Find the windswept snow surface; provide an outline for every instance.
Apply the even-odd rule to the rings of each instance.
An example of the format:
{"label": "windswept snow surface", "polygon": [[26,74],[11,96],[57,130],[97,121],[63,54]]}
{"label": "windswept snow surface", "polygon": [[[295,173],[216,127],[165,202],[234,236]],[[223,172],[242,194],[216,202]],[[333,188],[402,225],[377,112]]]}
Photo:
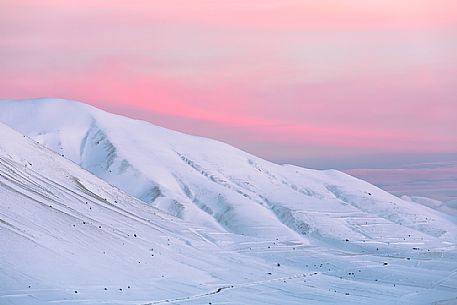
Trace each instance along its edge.
{"label": "windswept snow surface", "polygon": [[102,111],[82,103],[52,99],[36,99],[23,101],[0,101],[0,120],[26,136],[0,125],[0,304],[43,304],[47,302],[85,304],[276,304],[455,304],[457,300],[457,225],[447,215],[420,204],[398,198],[366,182],[334,170],[320,171],[273,164],[218,141],[191,136]]}

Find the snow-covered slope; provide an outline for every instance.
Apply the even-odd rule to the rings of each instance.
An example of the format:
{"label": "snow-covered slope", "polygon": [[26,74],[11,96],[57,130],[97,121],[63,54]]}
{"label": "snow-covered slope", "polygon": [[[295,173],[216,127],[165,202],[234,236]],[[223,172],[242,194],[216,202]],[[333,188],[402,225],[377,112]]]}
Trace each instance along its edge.
{"label": "snow-covered slope", "polygon": [[[113,187],[78,166],[0,123],[0,304],[61,304],[69,302],[73,304],[121,304],[204,303],[221,298],[222,292],[235,302],[239,304],[252,293],[244,290],[266,289],[264,296],[258,296],[253,304],[280,303],[284,298],[285,304],[298,302],[300,295],[286,297],[281,293],[268,291],[265,286],[313,274],[309,271],[299,275],[292,267],[279,268],[267,259],[253,258],[233,249],[233,244],[240,245],[249,241],[237,236],[227,235],[224,249],[198,232],[199,228],[149,206]],[[262,242],[254,238],[248,242]]]}
{"label": "snow-covered slope", "polygon": [[[1,181],[1,242],[9,246],[1,248],[0,298],[13,304],[24,304],[23,300],[14,303],[15,297],[23,293],[30,302],[39,295],[51,299],[62,298],[62,290],[75,298],[91,296],[96,301],[118,298],[138,300],[190,298],[176,303],[193,302],[194,297],[222,287],[230,287],[210,297],[228,304],[302,304],[305,299],[317,304],[392,303],[402,297],[402,304],[417,304],[453,298],[457,288],[457,226],[443,214],[427,207],[397,198],[365,182],[334,170],[319,171],[274,164],[217,141],[187,135],[99,110],[84,104],[63,100],[42,99],[23,101],[0,101],[0,120],[75,163],[70,162],[2,126],[0,131]],[[130,281],[140,288],[135,294],[107,295],[100,287],[110,284],[124,287]],[[28,282],[42,285],[36,292],[14,290]],[[120,189],[116,189],[79,168],[79,165]],[[73,293],[73,286],[88,290],[85,296]],[[161,250],[163,255],[152,257],[151,248]],[[202,304],[201,298],[195,298],[195,304]],[[57,285],[59,293],[52,292]],[[34,249],[31,253],[23,249]]]}

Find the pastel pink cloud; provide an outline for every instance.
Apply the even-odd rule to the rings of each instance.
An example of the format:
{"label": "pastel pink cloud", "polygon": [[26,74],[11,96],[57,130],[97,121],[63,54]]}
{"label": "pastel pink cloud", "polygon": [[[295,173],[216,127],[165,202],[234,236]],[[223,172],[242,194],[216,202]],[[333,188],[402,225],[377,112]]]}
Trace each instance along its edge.
{"label": "pastel pink cloud", "polygon": [[[166,1],[46,1],[2,1],[0,15],[0,98],[23,98],[50,96],[82,100],[107,110],[118,111],[178,129],[225,140],[259,154],[282,159],[323,153],[334,154],[350,151],[361,153],[387,152],[436,153],[457,152],[457,75],[457,5],[455,1],[442,0],[390,1],[332,1],[328,0],[294,1]],[[285,147],[282,151],[270,149],[279,145]]]}

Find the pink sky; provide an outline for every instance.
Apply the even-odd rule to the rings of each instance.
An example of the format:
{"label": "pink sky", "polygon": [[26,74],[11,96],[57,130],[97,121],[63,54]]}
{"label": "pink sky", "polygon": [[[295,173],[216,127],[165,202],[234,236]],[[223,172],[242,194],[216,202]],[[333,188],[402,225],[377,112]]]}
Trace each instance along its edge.
{"label": "pink sky", "polygon": [[[335,0],[188,1],[8,1],[0,0],[0,99],[42,97],[57,97],[81,100],[107,110],[147,120],[167,127],[223,140],[256,154],[280,162],[298,162],[309,159],[339,160],[345,156],[371,156],[374,164],[378,155],[435,155],[457,154],[457,0]],[[332,166],[348,167],[343,161]]]}

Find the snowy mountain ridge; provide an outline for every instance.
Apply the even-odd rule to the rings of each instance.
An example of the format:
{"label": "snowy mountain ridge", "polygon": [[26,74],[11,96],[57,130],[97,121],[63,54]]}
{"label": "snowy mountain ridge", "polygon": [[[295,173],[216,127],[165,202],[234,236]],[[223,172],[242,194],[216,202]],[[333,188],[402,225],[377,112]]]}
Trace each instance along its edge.
{"label": "snowy mountain ridge", "polygon": [[[352,304],[363,303],[389,304],[401,297],[402,304],[427,304],[433,301],[452,300],[457,287],[457,225],[444,214],[425,206],[398,198],[368,183],[335,170],[317,171],[289,165],[283,166],[266,161],[221,142],[187,135],[147,123],[108,113],[81,103],[52,99],[36,99],[21,101],[0,101],[0,121],[29,137],[32,141],[0,124],[0,190],[2,209],[0,217],[0,239],[9,246],[0,251],[0,255],[6,259],[0,266],[5,275],[0,281],[0,297],[12,304],[35,304],[32,300],[54,300],[51,291],[58,285],[58,296],[81,301],[80,295],[68,294],[68,288],[82,283],[88,277],[93,279],[87,293],[96,305],[107,297],[98,287],[107,273],[118,287],[134,271],[137,286],[143,287],[119,302],[141,304],[163,296],[178,304],[196,303],[209,297],[213,287],[238,287],[213,297],[226,304],[299,304],[306,298],[312,304]],[[7,292],[31,280],[47,284],[49,289],[34,293],[25,292],[26,297],[15,303],[17,293]],[[168,248],[155,266],[137,272],[145,258],[150,256],[149,248]],[[30,261],[35,267],[37,260],[52,270],[52,261],[45,257],[55,256],[57,269],[42,275],[39,269],[30,271],[21,261]],[[70,268],[68,260],[90,269],[92,255],[99,268],[89,275]],[[109,260],[118,267],[111,273],[102,261],[107,252],[101,248],[110,248]],[[16,254],[32,245],[40,249],[36,259],[33,253]],[[64,270],[78,275],[73,282],[56,270]],[[156,276],[157,270],[168,274],[163,283]],[[179,278],[182,264],[189,277]],[[97,225],[114,231],[107,235]],[[81,169],[78,165],[109,183],[103,181]],[[127,239],[133,250],[124,248]],[[315,276],[303,282],[302,276]],[[77,215],[78,230],[73,229]],[[235,274],[228,272],[225,268],[236,270]]]}

